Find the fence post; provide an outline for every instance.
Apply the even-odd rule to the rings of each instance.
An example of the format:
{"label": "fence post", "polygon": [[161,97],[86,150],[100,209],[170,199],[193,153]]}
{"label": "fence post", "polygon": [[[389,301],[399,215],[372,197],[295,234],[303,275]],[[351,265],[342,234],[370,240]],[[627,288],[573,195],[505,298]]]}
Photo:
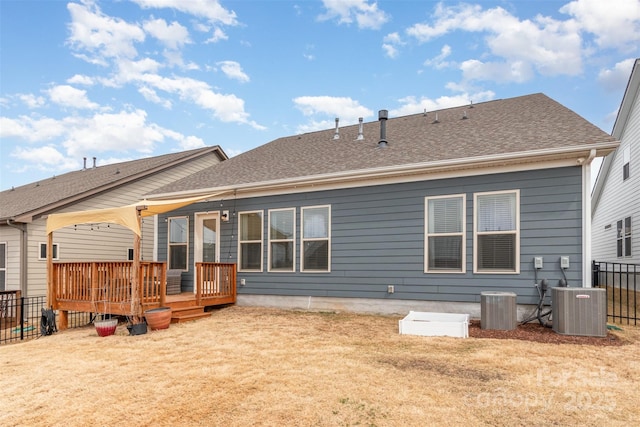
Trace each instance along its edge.
{"label": "fence post", "polygon": [[20,340],[24,340],[24,321],[23,317],[24,309],[24,301],[25,297],[20,297],[20,304],[19,308],[18,313],[20,320]]}

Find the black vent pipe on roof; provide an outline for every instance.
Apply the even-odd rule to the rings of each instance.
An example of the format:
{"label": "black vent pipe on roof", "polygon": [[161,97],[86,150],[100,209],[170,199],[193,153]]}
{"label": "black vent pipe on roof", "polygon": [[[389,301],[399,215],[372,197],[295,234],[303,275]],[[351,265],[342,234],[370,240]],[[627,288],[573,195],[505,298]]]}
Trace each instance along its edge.
{"label": "black vent pipe on roof", "polygon": [[383,148],[387,147],[388,143],[386,139],[386,122],[388,118],[388,111],[386,110],[380,110],[378,114],[379,118],[380,126],[380,139],[378,142],[378,148]]}

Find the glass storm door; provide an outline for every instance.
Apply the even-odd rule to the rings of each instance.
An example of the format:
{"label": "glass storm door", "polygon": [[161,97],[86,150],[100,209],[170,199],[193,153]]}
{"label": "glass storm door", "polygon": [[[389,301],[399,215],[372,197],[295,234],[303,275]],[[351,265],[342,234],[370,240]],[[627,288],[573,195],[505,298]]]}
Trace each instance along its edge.
{"label": "glass storm door", "polygon": [[[195,234],[196,234],[194,245],[195,245],[195,262],[219,262],[219,213],[207,213],[205,214],[196,214]],[[195,289],[195,283],[196,277],[194,277],[194,291]]]}

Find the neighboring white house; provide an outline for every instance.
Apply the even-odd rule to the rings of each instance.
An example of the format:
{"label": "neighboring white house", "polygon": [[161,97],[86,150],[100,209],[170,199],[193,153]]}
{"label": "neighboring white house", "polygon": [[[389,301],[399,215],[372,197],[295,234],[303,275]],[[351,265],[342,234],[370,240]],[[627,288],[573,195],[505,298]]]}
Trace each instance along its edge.
{"label": "neighboring white house", "polygon": [[592,200],[592,258],[597,261],[631,264],[640,264],[640,91],[640,59],[636,59],[618,114],[612,134],[621,143],[617,150],[605,157],[593,191]]}
{"label": "neighboring white house", "polygon": [[[197,149],[97,167],[94,157],[93,165],[82,169],[0,192],[0,290],[21,290],[24,296],[35,296],[46,295],[46,218],[48,214],[123,206],[140,201],[144,195],[155,189],[226,160],[227,156],[218,145]],[[133,233],[121,226],[95,223],[57,231],[53,254],[55,260],[74,261],[98,260],[113,261],[132,259],[133,249]],[[141,255],[144,260],[153,260],[157,251],[156,244],[157,216],[143,222],[143,229]]]}

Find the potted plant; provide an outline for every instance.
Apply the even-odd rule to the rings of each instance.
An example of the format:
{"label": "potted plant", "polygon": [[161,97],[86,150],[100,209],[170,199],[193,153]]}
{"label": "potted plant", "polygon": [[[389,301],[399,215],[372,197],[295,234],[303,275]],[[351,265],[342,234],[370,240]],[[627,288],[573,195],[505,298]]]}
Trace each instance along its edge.
{"label": "potted plant", "polygon": [[118,322],[117,318],[106,318],[103,314],[100,320],[94,320],[94,325],[99,336],[102,337],[109,336],[114,334],[117,327]]}
{"label": "potted plant", "polygon": [[171,321],[172,311],[171,307],[159,307],[157,308],[145,310],[144,314],[147,324],[151,330],[165,329],[169,328]]}

